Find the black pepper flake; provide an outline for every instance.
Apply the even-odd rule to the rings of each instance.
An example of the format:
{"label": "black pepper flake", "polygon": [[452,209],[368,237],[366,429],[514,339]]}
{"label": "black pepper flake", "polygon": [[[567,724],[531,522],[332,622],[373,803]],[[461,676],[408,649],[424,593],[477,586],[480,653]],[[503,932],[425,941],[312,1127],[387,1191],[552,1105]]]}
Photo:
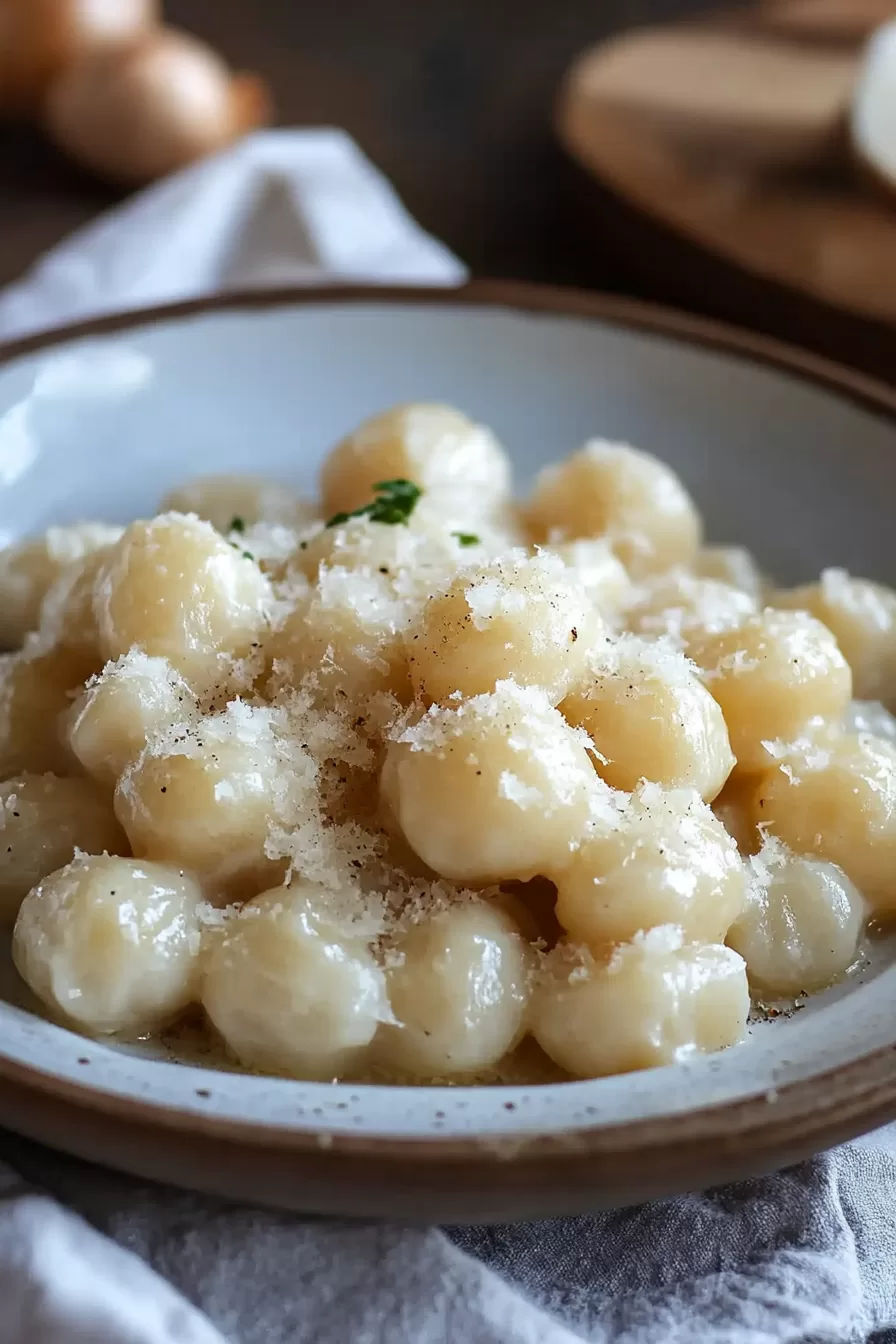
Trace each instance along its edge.
{"label": "black pepper flake", "polygon": [[20,815],[18,811],[14,811],[12,815],[14,816],[12,817],[18,818]]}
{"label": "black pepper flake", "polygon": [[167,786],[161,786],[160,792],[165,793],[167,792]]}
{"label": "black pepper flake", "polygon": [[576,642],[578,638],[578,632],[576,627],[572,627],[571,632],[571,638],[573,642]]}
{"label": "black pepper flake", "polygon": [[388,575],[389,571],[387,566],[379,566],[379,572],[384,575]]}

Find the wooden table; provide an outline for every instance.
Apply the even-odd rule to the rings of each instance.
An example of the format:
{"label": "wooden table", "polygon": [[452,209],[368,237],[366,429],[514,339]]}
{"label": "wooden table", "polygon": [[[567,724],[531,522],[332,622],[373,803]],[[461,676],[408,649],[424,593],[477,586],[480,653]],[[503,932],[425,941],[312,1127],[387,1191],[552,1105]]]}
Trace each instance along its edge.
{"label": "wooden table", "polygon": [[[282,124],[333,124],[345,127],[393,181],[416,218],[458,252],[477,273],[617,288],[626,288],[626,277],[603,262],[576,226],[578,179],[554,143],[549,122],[556,85],[571,57],[582,47],[621,26],[676,17],[713,7],[702,0],[485,0],[194,0],[166,0],[169,21],[192,30],[219,47],[234,64],[263,72],[273,89]],[[0,130],[0,284],[15,278],[45,249],[116,199],[114,193],[65,163],[35,132],[9,127]]]}

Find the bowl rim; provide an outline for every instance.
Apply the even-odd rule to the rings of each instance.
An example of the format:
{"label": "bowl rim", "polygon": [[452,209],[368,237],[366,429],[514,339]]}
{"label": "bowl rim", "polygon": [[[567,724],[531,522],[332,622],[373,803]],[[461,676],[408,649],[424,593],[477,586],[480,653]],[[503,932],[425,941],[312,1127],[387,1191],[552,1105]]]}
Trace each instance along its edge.
{"label": "bowl rim", "polygon": [[[15,1094],[60,1101],[85,1118],[97,1113],[133,1126],[150,1126],[183,1136],[309,1156],[328,1165],[336,1158],[376,1158],[392,1164],[458,1162],[533,1168],[547,1164],[546,1175],[575,1167],[590,1187],[598,1177],[619,1188],[662,1155],[662,1165],[682,1173],[703,1171],[711,1151],[717,1164],[761,1168],[764,1161],[792,1160],[896,1118],[896,1044],[882,1047],[831,1070],[765,1092],[664,1117],[577,1128],[528,1134],[406,1137],[333,1131],[239,1121],[66,1081],[43,1069],[5,1058],[0,1042],[0,1081]],[[101,336],[208,313],[350,303],[479,308],[586,319],[679,342],[756,363],[829,391],[896,425],[896,389],[863,374],[765,336],[637,300],[596,292],[502,280],[475,280],[459,288],[355,285],[261,288],[112,313],[0,343],[0,365],[85,337]]]}
{"label": "bowl rim", "polygon": [[896,415],[896,387],[846,365],[778,339],[711,318],[608,292],[513,280],[477,277],[460,286],[342,284],[260,287],[210,294],[163,304],[122,309],[0,341],[0,365],[78,339],[119,333],[133,328],[218,312],[348,303],[395,304],[507,309],[518,312],[597,320],[606,324],[714,350],[766,366],[836,393],[851,402],[889,418]]}

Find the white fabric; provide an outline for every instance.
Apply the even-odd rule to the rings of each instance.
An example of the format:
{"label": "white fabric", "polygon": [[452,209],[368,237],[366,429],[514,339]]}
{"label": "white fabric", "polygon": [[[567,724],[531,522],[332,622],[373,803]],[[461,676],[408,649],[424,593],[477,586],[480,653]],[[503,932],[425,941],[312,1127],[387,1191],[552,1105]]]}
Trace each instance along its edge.
{"label": "white fabric", "polygon": [[0,297],[0,336],[7,338],[117,310],[171,302],[212,292],[288,284],[375,283],[455,285],[467,278],[464,266],[441,244],[423,232],[405,210],[390,184],[342,131],[323,129],[266,131],[255,134],[233,148],[185,170],[140,193],[55,247],[25,278]]}
{"label": "white fabric", "polygon": [[20,1180],[0,1169],[0,1344],[270,1344],[688,1344],[864,1344],[896,1342],[896,1133],[893,1127],[777,1175],[629,1210],[528,1224],[436,1230],[328,1222],[251,1208],[138,1182],[82,1164],[6,1136],[3,1155],[29,1181],[49,1189],[57,1201],[23,1192]]}
{"label": "white fabric", "polygon": [[[896,1216],[896,1137],[885,1131],[787,1172],[728,1189],[586,1218],[493,1228],[427,1229],[342,1224],[246,1208],[126,1179],[0,1134],[0,1344],[386,1344],[803,1344],[865,1344],[896,1344]],[[289,282],[347,281],[459,283],[466,275],[461,264],[410,220],[389,186],[345,135],[334,131],[268,132],[148,190],[55,249],[25,280],[0,297],[0,334],[10,336],[116,309],[180,299],[210,291]]]}

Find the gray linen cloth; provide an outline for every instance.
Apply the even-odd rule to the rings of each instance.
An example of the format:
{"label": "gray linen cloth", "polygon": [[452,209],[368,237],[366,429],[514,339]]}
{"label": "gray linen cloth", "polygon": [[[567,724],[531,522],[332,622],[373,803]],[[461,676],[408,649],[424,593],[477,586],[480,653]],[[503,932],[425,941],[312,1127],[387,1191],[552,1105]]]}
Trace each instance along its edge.
{"label": "gray linen cloth", "polygon": [[[526,1224],[441,1230],[324,1221],[250,1208],[132,1180],[60,1156],[6,1135],[0,1145],[9,1166],[0,1165],[0,1344],[381,1344],[726,1344],[896,1344],[896,1125],[773,1176],[627,1210]],[[56,1197],[35,1193],[32,1182]]]}
{"label": "gray linen cloth", "polygon": [[[325,1344],[566,1344],[579,1340],[633,1344],[855,1344],[896,1344],[896,1136],[884,1131],[775,1177],[632,1210],[511,1227],[430,1230],[324,1222],[248,1208],[137,1182],[0,1135],[0,1344]],[[65,242],[0,300],[0,336],[11,336],[112,309],[177,299],[210,290],[262,284],[335,280],[457,284],[465,277],[463,266],[410,219],[387,183],[342,132],[269,131],[155,186]]]}

